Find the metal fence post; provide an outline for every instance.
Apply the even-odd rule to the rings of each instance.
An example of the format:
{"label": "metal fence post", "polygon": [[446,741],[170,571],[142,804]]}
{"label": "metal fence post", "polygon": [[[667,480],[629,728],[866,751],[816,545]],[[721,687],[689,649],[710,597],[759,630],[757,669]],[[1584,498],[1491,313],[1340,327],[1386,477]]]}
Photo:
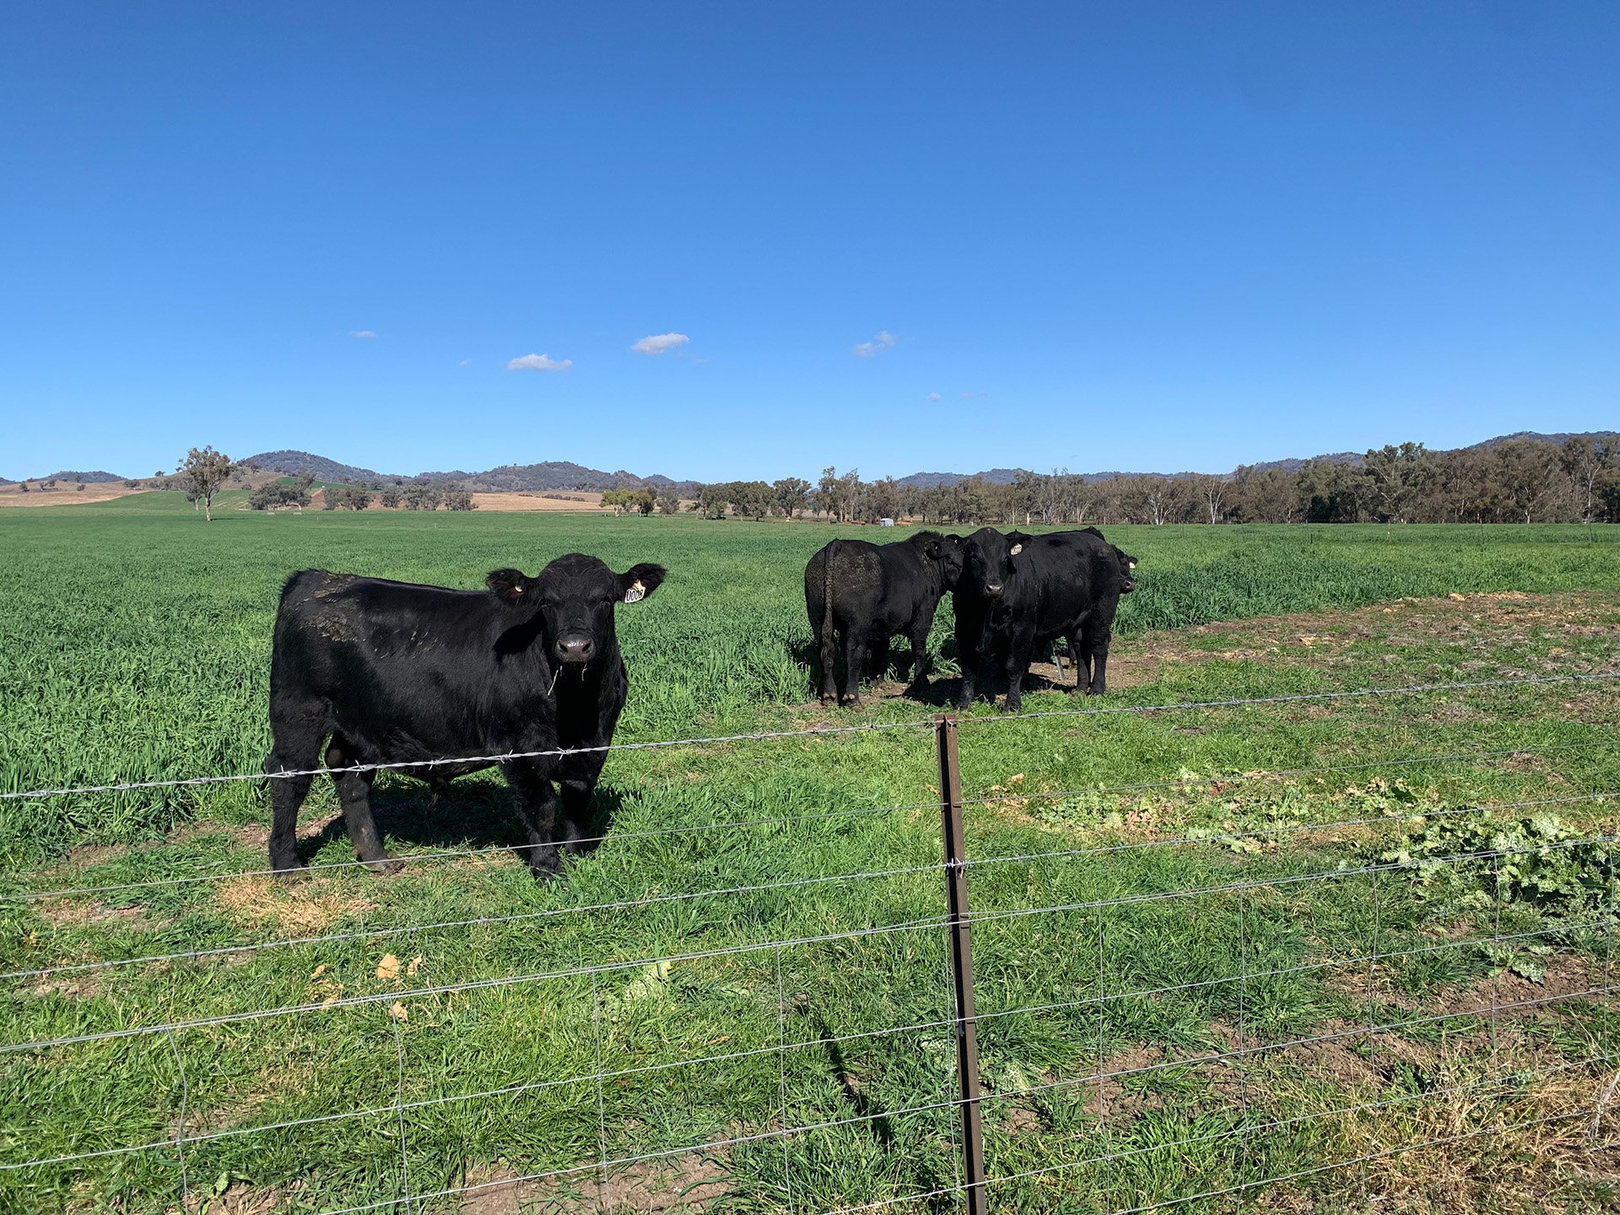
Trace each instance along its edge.
{"label": "metal fence post", "polygon": [[987,1210],[970,931],[965,862],[963,807],[957,743],[957,723],[954,715],[946,714],[936,717],[936,736],[939,765],[944,863],[948,909],[948,933],[952,962],[963,1161],[963,1182],[967,1215],[986,1215]]}

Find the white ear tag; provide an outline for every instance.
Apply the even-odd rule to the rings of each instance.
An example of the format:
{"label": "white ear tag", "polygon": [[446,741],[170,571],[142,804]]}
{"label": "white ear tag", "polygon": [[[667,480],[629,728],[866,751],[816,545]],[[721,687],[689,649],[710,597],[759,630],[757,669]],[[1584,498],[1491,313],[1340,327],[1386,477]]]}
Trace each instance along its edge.
{"label": "white ear tag", "polygon": [[1012,546],[1010,550],[1010,554],[1015,556],[1022,552],[1023,545],[1020,543]]}
{"label": "white ear tag", "polygon": [[1136,568],[1137,563],[1134,561],[1128,562],[1128,568],[1132,570]]}
{"label": "white ear tag", "polygon": [[631,585],[626,591],[624,597],[624,603],[634,603],[639,601],[645,597],[646,591],[642,582],[638,580]]}

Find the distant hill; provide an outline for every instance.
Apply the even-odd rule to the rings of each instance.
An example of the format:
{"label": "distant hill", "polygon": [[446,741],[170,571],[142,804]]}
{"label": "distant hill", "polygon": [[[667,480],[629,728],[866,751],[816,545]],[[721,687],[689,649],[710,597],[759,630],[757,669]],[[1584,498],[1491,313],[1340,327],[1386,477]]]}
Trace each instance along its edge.
{"label": "distant hill", "polygon": [[1538,441],[1561,445],[1570,438],[1586,438],[1613,441],[1620,440],[1620,432],[1610,431],[1545,433],[1529,431],[1522,431],[1489,439],[1472,445],[1461,450],[1473,450],[1493,448],[1509,442],[1522,441]]}
{"label": "distant hill", "polygon": [[684,493],[695,489],[696,481],[680,481],[658,474],[642,477],[624,470],[608,472],[561,460],[522,465],[507,465],[484,471],[440,470],[409,474],[387,473],[343,463],[305,451],[283,450],[249,456],[243,461],[264,470],[294,476],[307,473],[324,482],[361,483],[376,481],[427,481],[460,483],[469,489],[488,492],[508,492],[562,490],[597,491],[618,488],[673,488]]}
{"label": "distant hill", "polygon": [[309,473],[317,480],[328,482],[351,483],[366,482],[383,478],[387,475],[372,470],[342,463],[304,451],[292,450],[280,450],[251,456],[236,462],[242,464],[251,464],[262,470],[293,476]]}
{"label": "distant hill", "polygon": [[[384,473],[299,450],[282,450],[250,456],[242,463],[251,463],[264,470],[294,476],[309,473],[322,482],[353,483],[401,480],[455,481],[475,491],[498,492],[561,490],[597,491],[618,488],[673,488],[684,496],[695,492],[698,482],[654,474],[643,477],[622,469],[610,472],[564,461],[506,465],[483,471],[450,470],[406,474]],[[994,485],[1012,484],[1025,469],[994,468],[976,473],[946,472],[919,472],[896,480],[901,485],[922,487],[953,486],[974,476]],[[1247,467],[1260,471],[1276,469],[1294,473],[1312,460],[1360,466],[1364,454],[1347,451],[1253,463]],[[1581,434],[1522,432],[1494,437],[1471,446],[1470,450],[1493,447],[1516,440],[1534,440],[1559,444],[1572,437],[1620,440],[1615,431],[1585,432]],[[1110,471],[1080,473],[1088,483],[1149,475],[1184,476],[1189,474]],[[81,473],[66,472],[55,474],[58,480],[110,481],[124,479],[105,472]]]}
{"label": "distant hill", "polygon": [[102,483],[124,481],[125,477],[102,470],[92,471],[59,471],[35,480],[51,480],[90,483]]}

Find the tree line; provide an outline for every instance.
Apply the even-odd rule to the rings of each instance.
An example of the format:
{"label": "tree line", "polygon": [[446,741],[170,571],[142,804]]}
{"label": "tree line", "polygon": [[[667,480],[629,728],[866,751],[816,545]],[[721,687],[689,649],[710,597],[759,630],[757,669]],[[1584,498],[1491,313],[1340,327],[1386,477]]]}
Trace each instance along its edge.
{"label": "tree line", "polygon": [[[817,483],[794,477],[698,485],[684,498],[674,484],[604,491],[601,503],[619,513],[697,513],[709,518],[817,518],[842,523],[910,519],[936,525],[1031,524],[1376,522],[1579,523],[1620,522],[1620,440],[1578,435],[1559,444],[1529,439],[1439,453],[1411,441],[1368,450],[1359,462],[1321,458],[1295,468],[1241,466],[1231,474],[1141,475],[1094,478],[1058,470],[1045,474],[1021,471],[1010,484],[996,484],[977,476],[931,486],[862,480],[857,470],[824,469]],[[473,494],[458,484],[418,480],[326,489],[321,496],[324,509],[474,510]],[[193,502],[209,513],[215,492],[243,467],[209,447],[191,449],[175,475]],[[248,506],[261,510],[301,509],[312,503],[313,476],[306,473],[288,482],[270,482],[251,491]]]}
{"label": "tree line", "polygon": [[[1360,463],[1317,459],[1295,470],[1241,466],[1233,474],[1141,475],[1089,478],[1059,469],[1047,474],[1020,472],[1010,484],[995,484],[976,476],[933,486],[905,485],[890,478],[864,482],[857,472],[826,468],[815,486],[799,478],[700,485],[687,508],[709,517],[790,518],[805,515],[843,523],[906,518],[939,525],[1169,523],[1439,523],[1620,522],[1620,441],[1575,436],[1560,445],[1538,440],[1514,440],[1489,447],[1433,452],[1420,443],[1407,442],[1366,451]],[[673,514],[681,504],[651,491],[615,491],[647,515],[657,508]]]}

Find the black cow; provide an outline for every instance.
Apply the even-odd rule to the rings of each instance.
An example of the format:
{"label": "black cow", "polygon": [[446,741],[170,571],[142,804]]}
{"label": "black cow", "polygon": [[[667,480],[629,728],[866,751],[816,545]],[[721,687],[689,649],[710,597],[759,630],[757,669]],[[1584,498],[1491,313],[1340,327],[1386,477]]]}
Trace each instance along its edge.
{"label": "black cow", "polygon": [[[273,747],[266,761],[266,773],[312,770],[323,752],[328,768],[607,746],[627,694],[627,676],[615,633],[614,604],[638,602],[659,587],[667,572],[657,564],[638,564],[621,576],[591,555],[561,555],[533,578],[511,568],[489,573],[486,591],[465,591],[314,570],[293,574],[283,589],[274,631],[269,702]],[[590,826],[589,803],[606,755],[597,751],[511,760],[501,763],[527,829],[526,859],[538,877],[559,872],[556,781],[560,786],[564,849],[577,853]],[[390,867],[368,804],[373,771],[333,774],[349,834],[360,859],[379,872]],[[295,845],[297,813],[313,778],[302,775],[272,779],[271,865],[277,872],[299,868]],[[402,769],[440,788],[447,779],[493,765],[475,761]]]}
{"label": "black cow", "polygon": [[[962,539],[922,530],[903,541],[879,546],[862,540],[835,539],[818,551],[806,566],[804,583],[807,612],[820,661],[820,699],[859,702],[859,680],[864,671],[880,672],[886,666],[891,636],[904,632],[910,639],[913,660],[912,687],[924,687],[928,668],[927,639],[940,598],[954,586],[961,569]],[[835,663],[840,637],[846,658],[844,680],[836,681]]]}
{"label": "black cow", "polygon": [[1015,712],[1020,708],[1022,684],[1034,652],[1043,645],[1063,637],[1077,668],[1089,672],[1088,693],[1098,694],[1105,690],[1107,653],[1119,595],[1135,589],[1134,560],[1110,544],[1094,528],[1032,536],[1016,531],[1004,534],[985,527],[965,540],[963,571],[954,594],[959,658],[964,673],[958,708],[967,709],[974,698],[977,669],[988,657],[1004,658],[1008,684],[1006,710]]}

